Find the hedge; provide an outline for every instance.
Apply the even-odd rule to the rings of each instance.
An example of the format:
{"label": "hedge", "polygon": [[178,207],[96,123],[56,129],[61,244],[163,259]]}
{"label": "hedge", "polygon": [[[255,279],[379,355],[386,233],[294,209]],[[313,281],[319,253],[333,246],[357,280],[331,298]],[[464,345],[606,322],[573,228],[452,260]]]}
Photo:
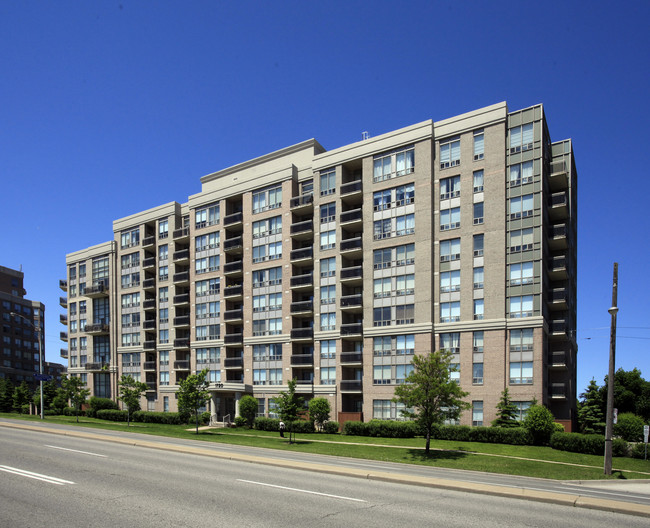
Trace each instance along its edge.
{"label": "hedge", "polygon": [[411,421],[372,420],[368,422],[349,421],[344,424],[343,434],[354,436],[383,437],[390,438],[412,438],[418,435],[420,432],[416,423]]}
{"label": "hedge", "polygon": [[280,421],[279,419],[263,417],[256,417],[253,424],[254,429],[262,431],[279,431],[279,425]]}
{"label": "hedge", "polygon": [[336,421],[328,421],[323,424],[321,432],[327,434],[338,434],[339,432],[340,426],[338,422]]}
{"label": "hedge", "polygon": [[137,411],[132,414],[132,421],[136,422],[165,424],[176,425],[180,425],[186,423],[183,419],[184,417],[175,412],[164,412],[142,411]]}
{"label": "hedge", "polygon": [[[551,436],[550,445],[554,449],[578,453],[596,455],[603,455],[605,447],[605,439],[604,435],[557,432]],[[613,456],[627,456],[628,446],[626,441],[619,438],[614,438],[612,444],[612,452]]]}
{"label": "hedge", "polygon": [[[68,416],[76,416],[77,414],[76,410],[72,407],[65,407],[63,410],[63,415]],[[86,414],[84,410],[80,409],[78,412],[78,416],[85,416]]]}
{"label": "hedge", "polygon": [[128,417],[128,413],[126,410],[110,409],[101,409],[96,412],[96,417],[99,419],[118,422],[126,422]]}

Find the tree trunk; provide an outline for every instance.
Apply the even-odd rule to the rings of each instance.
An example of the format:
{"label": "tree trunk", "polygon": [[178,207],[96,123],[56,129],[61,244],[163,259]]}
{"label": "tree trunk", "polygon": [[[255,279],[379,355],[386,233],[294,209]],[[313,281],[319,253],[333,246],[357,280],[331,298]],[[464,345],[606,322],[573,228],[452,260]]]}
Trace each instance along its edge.
{"label": "tree trunk", "polygon": [[425,454],[428,455],[430,451],[430,443],[431,433],[430,429],[427,429],[426,438],[425,450]]}

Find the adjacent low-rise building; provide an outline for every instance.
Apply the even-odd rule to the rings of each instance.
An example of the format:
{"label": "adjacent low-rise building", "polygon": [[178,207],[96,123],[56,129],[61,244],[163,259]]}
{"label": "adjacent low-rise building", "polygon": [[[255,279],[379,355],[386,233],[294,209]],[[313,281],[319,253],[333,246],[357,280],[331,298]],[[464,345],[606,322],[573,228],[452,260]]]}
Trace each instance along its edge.
{"label": "adjacent low-rise building", "polygon": [[303,396],[328,398],[336,420],[400,419],[400,407],[392,401],[395,387],[408,376],[412,355],[443,348],[453,351],[457,370],[453,375],[469,394],[472,408],[461,417],[460,424],[490,425],[503,389],[507,387],[522,416],[533,399],[546,404],[569,431],[576,421],[576,305],[577,177],[571,140],[551,142],[542,104],[512,112],[502,103],[440,121],[427,121],[329,151],[312,139],[200,178],[203,189],[182,203],[172,202],[113,221],[114,240],[66,255],[68,277],[64,280],[69,372],[84,378],[95,396],[115,397],[118,377],[127,373],[147,383],[145,410],[176,411],[175,390],[188,374],[207,369],[212,393],[211,410],[217,419],[237,415],[239,397],[250,393],[259,400],[259,415],[273,414],[273,399],[294,378]]}

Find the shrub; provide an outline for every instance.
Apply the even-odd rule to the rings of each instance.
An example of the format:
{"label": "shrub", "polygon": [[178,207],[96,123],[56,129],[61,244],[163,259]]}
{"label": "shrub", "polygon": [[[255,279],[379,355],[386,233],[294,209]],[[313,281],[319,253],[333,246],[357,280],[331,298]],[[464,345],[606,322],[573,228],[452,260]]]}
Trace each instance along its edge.
{"label": "shrub", "polygon": [[105,398],[93,396],[91,397],[89,402],[90,406],[90,410],[93,416],[98,415],[96,414],[99,410],[108,409],[113,409],[117,411],[118,407],[117,403],[109,398]]}
{"label": "shrub", "polygon": [[643,440],[643,429],[644,423],[642,418],[632,413],[622,413],[618,416],[617,423],[613,425],[613,434],[620,437],[629,442],[639,442]]}
{"label": "shrub", "polygon": [[468,426],[444,425],[437,425],[432,432],[432,438],[443,440],[464,441],[469,441],[471,428]]}
{"label": "shrub", "polygon": [[555,430],[555,424],[553,415],[546,407],[539,405],[533,405],[529,407],[522,425],[529,430],[535,445],[547,445],[551,437]]}
{"label": "shrub", "polygon": [[96,418],[116,422],[127,421],[128,411],[124,410],[112,409],[100,409],[96,411]]}
{"label": "shrub", "polygon": [[340,426],[338,422],[336,421],[328,421],[323,424],[322,428],[322,432],[328,434],[338,434],[339,432]]}
{"label": "shrub", "polygon": [[635,444],[631,445],[629,452],[629,456],[636,459],[644,459],[646,455],[646,448],[644,443],[640,442]]}
{"label": "shrub", "polygon": [[244,427],[248,425],[248,420],[242,416],[237,416],[234,421],[234,425],[237,427]]}
{"label": "shrub", "polygon": [[[241,425],[247,425],[252,428],[257,413],[258,407],[258,403],[257,399],[250,395],[245,395],[240,399],[239,408],[239,413],[241,418],[243,418],[245,423]],[[235,419],[235,423],[237,424],[237,419]]]}
{"label": "shrub", "polygon": [[132,415],[132,421],[146,423],[154,423],[174,425],[180,425],[185,423],[179,413],[171,412],[136,411]]}
{"label": "shrub", "polygon": [[279,431],[279,424],[280,420],[276,418],[259,417],[254,420],[253,425],[255,429],[262,431]]}
{"label": "shrub", "polygon": [[[65,407],[63,410],[63,415],[68,416],[76,416],[77,412],[76,414],[75,408],[71,407]],[[86,416],[86,412],[83,410],[79,410],[78,415],[81,416]]]}
{"label": "shrub", "polygon": [[[559,432],[555,432],[550,439],[550,446],[555,449],[566,451],[600,456],[604,454],[605,446],[605,438],[603,435]],[[613,456],[627,456],[627,442],[621,439],[614,439],[612,446],[612,452]]]}
{"label": "shrub", "polygon": [[347,435],[356,436],[380,437],[391,438],[412,438],[416,436],[420,433],[419,429],[416,423],[411,421],[373,420],[368,422],[350,421],[345,423],[343,432]]}
{"label": "shrub", "polygon": [[304,434],[305,433],[315,433],[314,423],[310,421],[302,420],[296,420],[290,423],[292,424],[287,424],[287,431]]}
{"label": "shrub", "polygon": [[209,425],[211,417],[211,413],[207,411],[204,411],[199,417],[199,423],[206,425]]}

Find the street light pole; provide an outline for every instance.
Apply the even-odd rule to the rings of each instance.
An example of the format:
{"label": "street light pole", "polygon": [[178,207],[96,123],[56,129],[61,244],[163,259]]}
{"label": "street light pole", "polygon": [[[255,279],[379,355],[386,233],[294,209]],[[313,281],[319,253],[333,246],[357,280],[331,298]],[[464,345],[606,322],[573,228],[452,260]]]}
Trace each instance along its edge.
{"label": "street light pole", "polygon": [[608,476],[612,474],[612,442],[613,426],[614,392],[615,359],[616,337],[617,313],[618,312],[617,301],[618,263],[614,263],[613,273],[612,306],[607,310],[611,317],[610,338],[610,348],[607,395],[606,416],[605,450],[604,461],[604,474]]}
{"label": "street light pole", "polygon": [[40,385],[40,419],[44,420],[43,393],[43,381],[42,377],[43,373],[43,365],[42,334],[40,324],[39,322],[38,329],[35,324],[27,318],[21,314],[15,312],[11,312],[12,315],[19,317],[32,326],[37,333],[38,338],[39,354],[39,374],[41,378],[39,381]]}

